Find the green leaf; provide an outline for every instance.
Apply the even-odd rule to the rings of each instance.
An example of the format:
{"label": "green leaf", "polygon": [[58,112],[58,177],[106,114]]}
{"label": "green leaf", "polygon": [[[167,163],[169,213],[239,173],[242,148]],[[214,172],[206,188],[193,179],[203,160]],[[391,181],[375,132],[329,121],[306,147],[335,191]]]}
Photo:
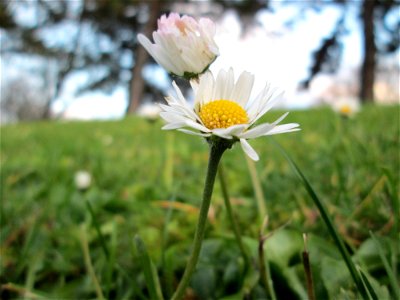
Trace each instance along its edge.
{"label": "green leaf", "polygon": [[325,257],[321,259],[321,271],[320,275],[323,282],[329,294],[329,298],[334,299],[341,287],[346,290],[351,288],[349,281],[349,274],[345,267],[345,263],[343,261],[339,260],[329,257]]}
{"label": "green leaf", "polygon": [[267,254],[268,259],[281,266],[282,267],[287,267],[292,259],[299,257],[299,253],[303,250],[303,242],[300,233],[295,231],[289,230],[279,230],[266,240],[264,246],[264,250]]}
{"label": "green leaf", "polygon": [[197,269],[194,273],[191,279],[191,286],[194,290],[196,295],[200,299],[214,299],[216,291],[217,283],[217,278],[215,270],[212,266],[202,267]]}
{"label": "green leaf", "polygon": [[224,286],[235,285],[239,284],[240,283],[240,279],[242,275],[243,269],[243,261],[239,259],[235,258],[230,261],[227,265],[224,272],[223,277],[223,282]]}

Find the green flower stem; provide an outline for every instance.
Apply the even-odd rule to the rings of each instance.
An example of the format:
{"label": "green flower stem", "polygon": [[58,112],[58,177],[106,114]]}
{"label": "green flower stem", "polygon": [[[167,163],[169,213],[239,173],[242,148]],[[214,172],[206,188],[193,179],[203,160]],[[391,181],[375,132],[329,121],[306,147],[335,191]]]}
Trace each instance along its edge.
{"label": "green flower stem", "polygon": [[258,248],[258,253],[260,272],[260,279],[261,283],[264,287],[268,296],[268,299],[276,300],[276,295],[275,295],[272,283],[270,274],[269,263],[264,250],[264,246],[265,238],[261,236],[260,236]]}
{"label": "green flower stem", "polygon": [[245,247],[242,241],[240,232],[239,227],[234,216],[231,205],[227,188],[222,165],[220,165],[218,171],[219,179],[221,187],[225,205],[227,213],[233,229],[236,241],[241,252],[245,263],[245,271],[250,265],[250,259]]}
{"label": "green flower stem", "polygon": [[[269,261],[267,256],[268,252],[264,250],[264,244],[267,239],[274,233],[272,232],[265,236],[264,233],[268,224],[268,217],[266,216],[263,221],[262,227],[261,227],[259,235],[258,254],[260,273],[260,282],[264,287],[268,296],[268,299],[275,300],[277,299],[275,293],[271,274]],[[284,224],[281,228],[285,226]]]}
{"label": "green flower stem", "polygon": [[208,213],[215,180],[220,160],[225,150],[232,146],[232,141],[222,139],[212,136],[208,141],[210,145],[210,153],[206,178],[205,184],[203,192],[203,197],[200,209],[199,217],[195,233],[192,252],[181,280],[177,289],[171,299],[176,300],[182,299],[185,291],[189,283],[196,266],[199,256],[204,235]]}
{"label": "green flower stem", "polygon": [[267,214],[267,209],[265,203],[265,199],[260,180],[259,179],[257,172],[256,166],[253,160],[251,160],[246,154],[245,156],[248,168],[250,173],[253,189],[255,193],[259,215],[260,222],[262,222],[265,217]]}

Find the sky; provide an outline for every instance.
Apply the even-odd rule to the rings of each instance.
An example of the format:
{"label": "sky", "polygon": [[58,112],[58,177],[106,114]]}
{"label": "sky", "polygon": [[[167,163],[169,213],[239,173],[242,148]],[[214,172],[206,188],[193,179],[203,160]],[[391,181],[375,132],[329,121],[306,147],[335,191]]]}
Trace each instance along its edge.
{"label": "sky", "polygon": [[[237,77],[243,70],[253,73],[256,79],[253,91],[257,93],[268,81],[286,92],[282,103],[287,108],[305,108],[314,104],[315,98],[307,96],[303,97],[298,93],[298,83],[306,78],[310,67],[312,51],[318,47],[322,39],[330,34],[341,15],[341,11],[336,5],[325,5],[321,12],[308,11],[303,19],[297,22],[294,28],[290,29],[283,24],[298,14],[298,5],[284,5],[272,13],[267,10],[260,10],[255,17],[258,22],[257,26],[253,27],[244,35],[239,20],[234,11],[226,11],[221,19],[217,21],[217,33],[215,38],[220,50],[220,55],[210,69],[215,75],[221,68],[226,69],[232,66]],[[74,93],[79,83],[85,80],[86,74],[77,74],[70,77],[64,86],[60,96],[53,105],[53,110],[57,113],[64,112],[65,117],[83,119],[106,118],[118,118],[124,115],[127,103],[127,90],[122,87],[117,87],[112,93],[90,92],[76,97]],[[352,16],[346,19],[348,31],[344,39],[344,49],[341,65],[343,69],[353,69],[359,66],[363,55],[361,44],[360,24],[355,16],[359,14],[357,5],[348,5],[347,14]],[[143,75],[164,89],[166,94],[170,92],[171,85],[165,71],[160,68],[148,67],[144,69]],[[19,68],[18,63],[1,60],[2,74],[7,73],[9,78],[18,73]],[[30,11],[25,11],[18,17],[29,21]],[[57,41],[52,34],[49,43],[61,42],[63,38]],[[27,65],[22,60],[21,65]],[[65,33],[65,28],[60,30]],[[102,43],[107,47],[107,42]]]}

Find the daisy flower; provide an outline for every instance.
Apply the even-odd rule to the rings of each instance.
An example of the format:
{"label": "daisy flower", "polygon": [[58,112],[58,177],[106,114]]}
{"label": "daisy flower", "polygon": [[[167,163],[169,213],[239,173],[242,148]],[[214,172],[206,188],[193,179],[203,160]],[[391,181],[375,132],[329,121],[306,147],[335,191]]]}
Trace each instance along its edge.
{"label": "daisy flower", "polygon": [[215,25],[209,18],[202,18],[198,21],[191,17],[187,16],[180,17],[178,13],[170,13],[168,16],[164,15],[158,20],[158,29],[153,34],[154,44],[146,37],[142,34],[138,34],[138,40],[154,59],[169,72],[175,75],[189,79],[196,77],[207,70],[209,66],[216,58],[219,54],[219,50],[214,40],[214,36],[216,31]]}
{"label": "daisy flower", "polygon": [[341,97],[335,100],[332,104],[333,110],[340,114],[342,116],[348,118],[348,117],[352,117],[357,113],[358,113],[360,109],[360,105],[358,99],[357,99],[353,97]]}
{"label": "daisy flower", "polygon": [[90,173],[84,170],[80,170],[75,173],[74,180],[76,187],[80,190],[85,190],[89,188],[91,184],[92,180],[92,177]]}
{"label": "daisy flower", "polygon": [[217,136],[224,139],[235,141],[239,141],[244,152],[252,159],[256,161],[260,158],[247,140],[263,136],[285,133],[300,130],[297,123],[278,125],[289,113],[286,113],[272,123],[255,124],[265,113],[271,109],[276,102],[278,94],[268,83],[253,100],[249,100],[254,81],[254,76],[247,72],[243,72],[235,83],[233,69],[227,71],[221,70],[215,79],[209,71],[201,76],[198,82],[192,80],[191,84],[195,95],[195,104],[192,108],[184,97],[178,86],[173,82],[174,87],[177,95],[166,97],[167,105],[160,105],[162,109],[160,116],[168,123],[161,129],[168,130],[176,129],[184,133],[206,137]]}

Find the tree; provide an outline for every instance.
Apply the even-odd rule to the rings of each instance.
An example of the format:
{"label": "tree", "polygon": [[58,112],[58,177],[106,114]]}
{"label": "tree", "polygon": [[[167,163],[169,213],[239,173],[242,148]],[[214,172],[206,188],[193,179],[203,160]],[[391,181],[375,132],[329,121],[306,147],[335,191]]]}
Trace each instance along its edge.
{"label": "tree", "polygon": [[310,69],[310,74],[308,78],[299,84],[303,88],[308,89],[312,79],[316,76],[315,75],[322,71],[330,73],[336,72],[339,66],[338,62],[340,59],[342,51],[342,47],[340,39],[345,31],[344,26],[345,14],[343,14],[337,23],[333,32],[330,36],[323,39],[321,45],[313,54],[313,60],[312,65]]}
{"label": "tree", "polygon": [[[384,55],[395,51],[399,48],[400,42],[400,38],[399,34],[400,30],[400,16],[398,13],[396,22],[390,24],[385,17],[390,13],[392,9],[399,9],[395,0],[369,0],[362,3],[362,11],[361,16],[364,33],[364,57],[361,70],[361,79],[360,98],[362,101],[369,102],[374,100],[374,87],[376,66],[377,66],[378,55]],[[378,39],[378,31],[382,32],[389,37],[386,41]]]}
{"label": "tree", "polygon": [[[399,34],[400,28],[400,17],[397,13],[397,20],[394,22],[388,22],[386,16],[394,10],[398,8],[395,0],[364,0],[359,3],[361,12],[360,19],[362,27],[363,45],[364,55],[360,71],[360,86],[359,97],[362,102],[370,102],[374,100],[374,91],[375,75],[379,58],[385,55],[392,53],[398,49],[400,45],[400,38]],[[341,19],[339,20],[333,33],[330,37],[324,39],[319,48],[314,51],[314,58],[309,77],[302,83],[306,88],[314,76],[321,71],[326,70],[326,65],[330,66],[329,71],[334,72],[338,66],[338,60],[340,56],[340,42],[346,30],[343,24],[347,7],[346,6],[354,3],[349,0],[336,0],[336,5],[341,5],[343,12]],[[386,39],[381,38],[386,35]]]}
{"label": "tree", "polygon": [[375,35],[374,22],[374,13],[375,1],[364,1],[362,5],[362,13],[361,15],[364,32],[364,39],[363,43],[364,53],[364,57],[361,70],[361,75],[360,98],[364,101],[373,101],[374,97],[373,87],[375,79],[376,55]]}

